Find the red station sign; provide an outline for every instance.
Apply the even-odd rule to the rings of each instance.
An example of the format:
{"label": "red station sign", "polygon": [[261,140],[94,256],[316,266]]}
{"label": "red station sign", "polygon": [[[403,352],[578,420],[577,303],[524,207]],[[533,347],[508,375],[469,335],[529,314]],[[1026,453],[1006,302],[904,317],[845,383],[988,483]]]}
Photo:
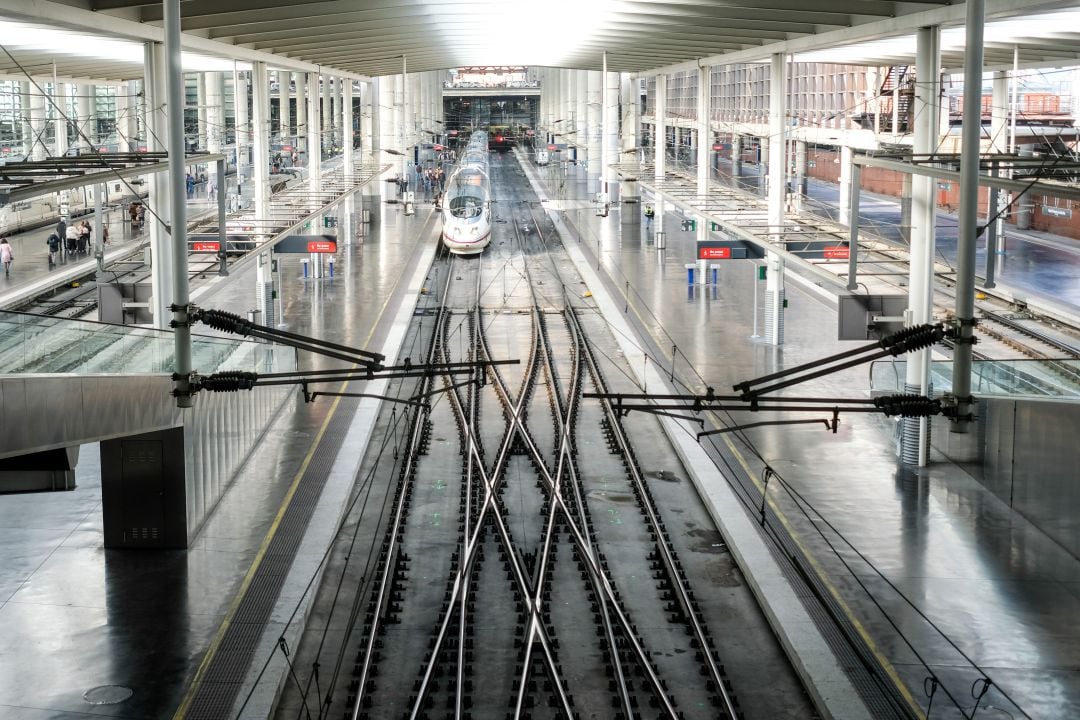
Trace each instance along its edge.
{"label": "red station sign", "polygon": [[849,259],[850,255],[848,246],[831,246],[824,249],[824,259]]}
{"label": "red station sign", "polygon": [[336,253],[336,242],[325,240],[318,240],[316,241],[309,241],[307,244],[307,249],[309,253]]}
{"label": "red station sign", "polygon": [[549,144],[546,148],[550,151],[555,151],[557,150],[557,146],[553,144]]}
{"label": "red station sign", "polygon": [[701,247],[699,250],[699,259],[705,260],[718,259],[731,259],[731,249],[727,247]]}
{"label": "red station sign", "polygon": [[195,241],[191,243],[191,251],[198,253],[216,253],[220,251],[220,241]]}

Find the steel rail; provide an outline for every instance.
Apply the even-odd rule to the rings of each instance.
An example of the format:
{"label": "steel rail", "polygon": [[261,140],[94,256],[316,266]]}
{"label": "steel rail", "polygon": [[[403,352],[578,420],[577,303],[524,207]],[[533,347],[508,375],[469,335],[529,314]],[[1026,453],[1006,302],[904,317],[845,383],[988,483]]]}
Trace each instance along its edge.
{"label": "steel rail", "polygon": [[[468,452],[473,456],[485,489],[484,502],[479,511],[477,521],[467,542],[448,602],[448,608],[435,639],[430,659],[419,685],[417,698],[409,717],[415,720],[424,714],[423,701],[434,673],[435,661],[446,639],[453,607],[462,599],[465,590],[466,578],[471,571],[479,547],[480,535],[486,517],[497,501],[497,494],[509,457],[515,434],[509,430],[504,436],[493,470],[487,473],[475,442],[469,442]],[[525,603],[527,612],[534,620],[540,611],[531,601],[527,576],[516,553],[503,517],[498,511],[489,515],[507,551],[508,562]],[[539,638],[553,677],[556,669],[551,643],[545,631],[540,631]],[[464,428],[464,410],[457,392],[450,392],[451,403]],[[563,692],[563,711],[568,717],[573,715],[573,709]],[[525,399],[523,395],[514,409],[514,417],[521,416]],[[535,351],[530,356],[526,370],[526,376],[531,372],[531,367],[535,362]],[[475,312],[479,318],[480,305],[478,300]]]}
{"label": "steel rail", "polygon": [[[672,586],[677,592],[677,597],[698,643],[711,678],[716,684],[718,694],[728,717],[733,719],[738,717],[733,698],[727,689],[721,671],[708,642],[708,637],[689,596],[689,592],[676,565],[673,553],[665,539],[657,511],[650,499],[646,485],[634,458],[619,419],[610,401],[601,401],[621,453],[627,458],[626,468],[638,490],[642,506],[657,536],[657,545],[666,570],[672,581]],[[603,380],[591,349],[585,344],[584,358],[589,367],[598,388],[603,388]],[[567,315],[572,325],[581,333],[580,324],[572,306]]]}
{"label": "steel rail", "polygon": [[[407,486],[412,480],[418,455],[417,451],[422,439],[424,419],[430,410],[416,409],[406,460],[402,467],[401,475],[400,494],[394,509],[394,516],[387,534],[387,562],[383,567],[379,577],[377,596],[368,638],[365,646],[356,696],[350,716],[351,720],[358,720],[366,696],[367,686],[372,674],[372,665],[379,634],[379,626],[388,590],[392,582],[395,552],[400,543],[403,530],[405,510],[409,500]],[[428,362],[434,361],[438,346],[444,341],[442,322],[437,322],[428,354]],[[453,272],[448,272],[439,314],[440,320],[446,316],[446,294]],[[419,384],[422,390],[428,389],[434,377],[422,377]]]}
{"label": "steel rail", "polygon": [[[525,249],[526,241],[514,214],[513,222],[524,272],[532,300],[532,321],[539,330],[544,368],[550,380],[549,397],[558,420],[559,434],[556,451],[557,463],[554,472],[540,472],[547,480],[551,497],[543,545],[535,580],[535,602],[542,603],[542,593],[552,552],[555,522],[561,508],[568,524],[576,526],[587,544],[581,551],[594,557],[599,551],[586,523],[575,524],[575,516],[566,508],[562,490],[568,484],[574,496],[579,519],[583,519],[586,509],[572,455],[573,422],[580,397],[581,379],[581,351],[577,338],[573,338],[572,355],[574,359],[566,404],[562,400],[555,371],[549,334],[540,312],[536,289]],[[618,644],[609,610],[609,601],[594,573],[589,572],[589,581],[596,598],[605,638],[615,671],[620,700],[629,718],[634,712],[626,676],[619,658]],[[544,468],[544,461],[523,423],[518,421],[518,432],[523,437],[538,468]],[[520,717],[527,687],[527,676],[523,676],[520,681],[516,713]],[[509,395],[500,373],[493,372],[496,390],[503,398]],[[533,631],[531,627],[526,650],[525,668],[529,666],[532,648]],[[529,208],[529,219],[537,226]],[[485,355],[490,359],[485,343]]]}

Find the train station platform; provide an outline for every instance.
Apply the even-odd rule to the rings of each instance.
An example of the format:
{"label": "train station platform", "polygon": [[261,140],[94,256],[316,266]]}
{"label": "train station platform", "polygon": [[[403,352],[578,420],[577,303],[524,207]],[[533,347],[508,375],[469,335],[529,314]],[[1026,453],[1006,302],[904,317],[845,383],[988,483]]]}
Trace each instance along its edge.
{"label": "train station platform", "polygon": [[[756,428],[702,440],[728,484],[766,535],[777,538],[778,553],[799,559],[795,576],[808,577],[808,594],[820,596],[854,644],[839,640],[835,646],[861,644],[883,670],[880,681],[897,687],[905,705],[919,717],[975,717],[1056,718],[1080,716],[1080,630],[1071,619],[1080,611],[1080,560],[965,471],[935,451],[927,469],[908,469],[897,462],[897,422],[877,415],[843,416],[836,435],[814,425]],[[652,227],[623,223],[618,210],[598,218],[583,172],[572,167],[566,175],[554,169],[535,173],[546,192],[545,202],[578,236],[569,239],[603,275],[604,290],[637,329],[647,353],[666,374],[672,369],[676,388],[647,387],[648,393],[728,391],[733,384],[854,347],[857,343],[836,341],[836,298],[788,274],[784,345],[773,347],[755,336],[764,326],[754,318],[754,295],[765,296],[755,261],[720,262],[717,284],[688,285],[685,266],[695,261],[695,234],[681,231],[678,214],[666,214],[667,249],[656,250]],[[799,396],[864,397],[869,391],[866,367],[858,367],[797,386]],[[1010,263],[1010,282],[1038,284],[1053,268],[1025,268],[1026,262]],[[1046,250],[1043,244],[1021,241],[1009,246],[1017,259]],[[1074,268],[1080,257],[1070,249],[1058,251]],[[744,413],[726,422],[765,420]],[[934,420],[934,433],[946,433],[944,421]],[[641,213],[641,205],[623,205],[621,211]]]}
{"label": "train station platform", "polygon": [[[6,561],[0,575],[0,680],[0,715],[25,720],[106,716],[138,718],[267,716],[275,684],[261,675],[288,672],[280,638],[291,648],[312,582],[363,454],[370,407],[347,399],[305,404],[294,398],[282,412],[188,550],[146,553],[105,551],[101,515],[100,465],[94,445],[84,447],[77,473],[78,492],[8,496],[0,511]],[[885,671],[877,682],[894,685],[916,716],[933,703],[932,718],[971,716],[1023,717],[1009,697],[1030,717],[1080,716],[1080,632],[1070,620],[1080,609],[1080,562],[958,467],[937,455],[929,469],[901,470],[893,453],[896,427],[892,421],[868,415],[843,419],[837,435],[805,427],[756,429],[704,445],[753,520],[765,490],[764,534],[784,540],[778,553],[800,557],[808,594],[819,593],[844,627]],[[690,392],[716,389],[852,346],[830,339],[836,310],[816,287],[789,283],[785,345],[777,348],[756,339],[752,297],[760,288],[753,262],[721,263],[718,284],[687,285],[685,264],[694,260],[693,238],[668,214],[668,249],[657,251],[649,228],[595,215],[584,174],[540,175],[563,186],[558,201],[551,186],[547,203],[578,236],[573,241],[606,279],[592,293],[607,293],[636,329],[649,355],[663,360]],[[416,273],[436,244],[431,210],[425,203],[409,218],[395,205],[382,205],[380,221],[339,248],[335,278],[304,280],[299,259],[283,259],[282,314],[288,329],[359,347],[392,348],[400,308],[410,308],[407,294],[418,292]],[[249,266],[205,289],[198,304],[241,311],[252,303],[254,267]],[[855,369],[807,384],[806,394],[856,396],[868,393],[865,369]],[[858,663],[862,655],[850,650],[844,662]],[[942,685],[923,684],[932,672]],[[975,699],[984,678],[994,681]]]}
{"label": "train station platform", "polygon": [[[319,565],[321,551],[299,541],[309,520],[324,532],[332,532],[342,489],[350,487],[367,439],[348,429],[352,421],[362,425],[363,405],[348,400],[302,403],[297,389],[188,549],[147,552],[106,550],[102,517],[101,464],[96,443],[82,447],[74,492],[8,495],[0,508],[5,561],[0,571],[0,717],[33,720],[101,716],[147,718],[190,717],[225,718],[240,689],[232,676],[211,673],[214,660],[225,670],[262,665],[260,632],[269,627],[271,652],[282,632],[280,616],[265,614],[255,621],[241,598],[254,597],[268,610],[280,595],[291,610]],[[416,267],[424,250],[433,251],[430,209],[406,218],[398,206],[386,205],[379,222],[340,244],[334,278],[305,279],[300,256],[280,256],[284,327],[358,347],[381,347],[394,330],[395,314],[412,279],[407,268]],[[253,304],[255,267],[249,265],[203,290],[199,305],[241,311]],[[241,630],[245,640],[236,644],[227,629]],[[320,361],[301,356],[303,367],[320,367]],[[281,572],[292,564],[293,576]]]}

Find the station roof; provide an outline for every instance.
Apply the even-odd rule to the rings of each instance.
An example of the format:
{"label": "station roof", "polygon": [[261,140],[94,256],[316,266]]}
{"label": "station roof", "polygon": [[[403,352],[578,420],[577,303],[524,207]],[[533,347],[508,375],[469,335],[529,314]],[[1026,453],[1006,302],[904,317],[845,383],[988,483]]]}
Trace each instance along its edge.
{"label": "station roof", "polygon": [[[645,73],[733,62],[757,62],[775,52],[803,54],[870,42],[861,59],[868,64],[892,64],[910,56],[903,51],[904,40],[919,26],[963,27],[965,4],[948,0],[550,0],[540,3],[519,0],[185,0],[180,4],[187,66],[190,70],[231,68],[233,61],[265,60],[271,68],[325,72],[357,78],[394,73],[487,65],[530,65],[600,70],[604,51],[611,70]],[[125,79],[142,76],[141,42],[163,39],[161,0],[4,0],[0,5],[0,73],[19,74],[25,68],[38,75],[64,78]],[[988,40],[987,64],[1012,64],[1012,45],[1018,46],[1022,66],[1076,63],[1080,57],[1080,34],[1061,30],[1076,25],[1044,23],[1042,32],[1033,27],[1018,39]],[[1073,8],[1074,0],[986,0],[988,20]],[[44,33],[58,28],[71,34],[68,41],[43,42]],[[962,47],[945,58],[946,66],[957,67]],[[824,61],[851,63],[851,57],[838,58]]]}

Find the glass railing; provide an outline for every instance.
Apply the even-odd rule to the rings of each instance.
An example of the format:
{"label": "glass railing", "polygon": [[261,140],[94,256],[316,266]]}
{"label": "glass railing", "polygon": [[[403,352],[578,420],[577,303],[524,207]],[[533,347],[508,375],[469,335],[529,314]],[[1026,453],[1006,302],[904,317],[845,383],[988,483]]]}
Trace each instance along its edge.
{"label": "glass railing", "polygon": [[[173,372],[174,333],[162,330],[0,311],[0,374],[45,373],[106,374],[152,374]],[[202,335],[192,335],[192,367],[199,373],[206,374],[223,370],[243,370],[261,372],[294,370],[296,366],[296,352],[291,348],[260,342]]]}
{"label": "glass railing", "polygon": [[[1016,359],[1012,360],[974,360],[972,366],[972,392],[977,395],[1023,396],[1036,397],[1080,397],[1080,360],[1070,359],[1050,360]],[[898,361],[873,361],[870,370],[871,392],[887,394],[903,392],[906,373],[906,362]],[[953,383],[953,364],[951,360],[931,361],[931,380],[935,396],[951,391]]]}

